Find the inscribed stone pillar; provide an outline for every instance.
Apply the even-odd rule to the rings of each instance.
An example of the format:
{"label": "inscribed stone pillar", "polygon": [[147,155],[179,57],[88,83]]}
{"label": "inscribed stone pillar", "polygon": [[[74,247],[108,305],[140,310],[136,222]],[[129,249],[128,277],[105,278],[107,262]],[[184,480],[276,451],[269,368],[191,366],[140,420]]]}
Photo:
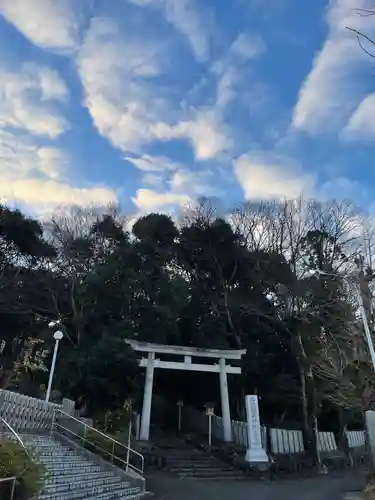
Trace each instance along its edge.
{"label": "inscribed stone pillar", "polygon": [[264,463],[269,461],[267,454],[263,447],[261,439],[261,429],[259,413],[258,396],[256,395],[246,395],[245,399],[247,422],[248,446],[246,454],[246,461],[252,463]]}

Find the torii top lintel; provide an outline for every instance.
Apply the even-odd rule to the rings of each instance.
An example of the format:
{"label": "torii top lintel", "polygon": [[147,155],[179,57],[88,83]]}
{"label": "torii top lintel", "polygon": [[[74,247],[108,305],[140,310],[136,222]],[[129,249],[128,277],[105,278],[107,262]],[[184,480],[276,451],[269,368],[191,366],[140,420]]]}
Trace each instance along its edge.
{"label": "torii top lintel", "polygon": [[246,349],[237,350],[231,349],[215,349],[180,346],[166,345],[143,342],[135,340],[127,340],[126,342],[131,346],[134,351],[163,354],[168,354],[199,357],[222,359],[240,360],[242,356],[246,354]]}

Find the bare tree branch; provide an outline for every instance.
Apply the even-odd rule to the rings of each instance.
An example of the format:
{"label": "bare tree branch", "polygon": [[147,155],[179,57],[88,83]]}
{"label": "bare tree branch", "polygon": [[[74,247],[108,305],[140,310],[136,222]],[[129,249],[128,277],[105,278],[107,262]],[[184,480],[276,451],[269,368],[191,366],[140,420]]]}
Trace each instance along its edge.
{"label": "bare tree branch", "polygon": [[348,30],[356,34],[357,40],[360,47],[366,54],[373,58],[375,58],[375,54],[371,53],[368,49],[365,48],[361,40],[361,38],[365,39],[366,40],[373,45],[375,45],[375,41],[365,34],[355,29],[350,27],[346,27]]}

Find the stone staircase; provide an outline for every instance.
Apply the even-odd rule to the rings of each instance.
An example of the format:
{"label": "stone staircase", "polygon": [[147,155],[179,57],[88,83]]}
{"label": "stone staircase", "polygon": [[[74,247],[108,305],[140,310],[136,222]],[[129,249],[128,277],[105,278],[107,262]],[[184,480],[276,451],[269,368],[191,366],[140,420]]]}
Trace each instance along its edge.
{"label": "stone staircase", "polygon": [[26,448],[36,455],[38,461],[46,467],[47,476],[44,488],[38,500],[81,500],[85,499],[96,500],[129,499],[139,499],[146,494],[138,483],[124,477],[121,472],[109,464],[105,467],[95,460],[91,460],[58,440],[54,436],[38,435],[21,435],[22,440]]}
{"label": "stone staircase", "polygon": [[202,451],[198,450],[187,444],[182,444],[178,447],[168,448],[163,448],[163,455],[166,461],[166,467],[169,472],[176,475],[182,479],[207,480],[217,481],[234,480],[246,480],[247,476],[239,470]]}

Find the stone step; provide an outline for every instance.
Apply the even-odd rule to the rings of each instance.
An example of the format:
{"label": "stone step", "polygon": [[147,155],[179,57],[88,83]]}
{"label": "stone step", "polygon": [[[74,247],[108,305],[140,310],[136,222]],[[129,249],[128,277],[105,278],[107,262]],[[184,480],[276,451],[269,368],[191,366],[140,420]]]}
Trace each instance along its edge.
{"label": "stone step", "polygon": [[74,451],[70,450],[63,450],[57,449],[59,450],[46,449],[44,450],[39,448],[36,452],[38,456],[48,457],[49,456],[77,456],[77,455]]}
{"label": "stone step", "polygon": [[[48,449],[52,449],[50,450],[56,449],[56,442],[50,442],[52,443],[42,442],[38,443],[38,442],[29,442],[24,444],[27,446],[25,447],[36,448],[43,450]],[[70,448],[66,446],[62,445],[59,444],[58,448],[62,450],[70,450]]]}
{"label": "stone step", "polygon": [[66,481],[62,483],[50,483],[46,484],[43,493],[64,493],[69,491],[84,490],[88,488],[97,487],[112,487],[117,484],[118,486],[121,482],[122,487],[129,487],[129,483],[122,482],[120,477],[112,476],[114,477],[109,477],[93,479],[85,479],[83,476],[81,480],[72,478],[70,482]]}
{"label": "stone step", "polygon": [[140,486],[133,486],[130,477],[128,481],[110,470],[96,463],[77,453],[72,449],[50,436],[39,436],[23,435],[21,438],[30,452],[46,469],[46,476],[44,488],[39,500],[98,500],[137,499],[142,496]]}
{"label": "stone step", "polygon": [[197,473],[211,471],[211,472],[216,474],[220,473],[233,472],[237,472],[238,474],[238,470],[234,468],[230,467],[228,467],[224,464],[220,464],[220,466],[213,467],[209,466],[201,466],[196,467],[196,466],[185,465],[178,467],[168,467],[168,470],[176,472],[179,471],[196,471]]}
{"label": "stone step", "polygon": [[62,467],[60,463],[55,465],[47,468],[47,472],[48,476],[65,475],[71,475],[77,473],[93,473],[97,472],[98,473],[104,470],[99,466],[86,465],[76,466],[71,467],[69,464],[63,464]]}
{"label": "stone step", "polygon": [[114,496],[106,495],[102,495],[91,497],[90,500],[106,500],[119,499],[119,500],[123,499],[134,500],[143,498],[146,495],[139,493],[130,493],[132,494],[128,494],[112,497]]}
{"label": "stone step", "polygon": [[59,456],[55,457],[56,456],[41,457],[39,456],[34,458],[40,463],[46,465],[52,465],[58,463],[67,463],[77,465],[92,463],[87,461],[83,458],[78,456],[69,456],[65,458],[65,456],[63,457]]}
{"label": "stone step", "polygon": [[64,474],[57,476],[48,476],[44,484],[56,484],[67,483],[75,481],[93,480],[101,478],[109,478],[116,477],[112,472],[99,471],[101,472],[85,473],[77,473],[77,472],[70,474]]}
{"label": "stone step", "polygon": [[74,452],[67,453],[64,451],[58,451],[55,453],[41,453],[35,452],[35,456],[40,458],[43,459],[47,459],[60,458],[64,460],[78,459],[79,458],[84,460],[88,459],[83,455],[78,454]]}
{"label": "stone step", "polygon": [[172,465],[167,465],[166,467],[169,471],[173,472],[189,470],[200,472],[201,471],[211,471],[214,473],[219,473],[225,471],[238,471],[238,469],[226,466],[225,464],[220,464],[213,466],[209,464],[203,465],[182,464],[178,466]]}
{"label": "stone step", "polygon": [[140,488],[132,488],[121,483],[117,485],[99,486],[88,487],[79,489],[71,489],[64,492],[43,492],[39,499],[40,500],[50,500],[54,499],[63,500],[77,500],[89,498],[92,499],[96,495],[109,495],[105,498],[109,499],[130,496],[131,494],[135,494],[140,491]]}
{"label": "stone step", "polygon": [[209,482],[211,481],[216,483],[217,482],[226,482],[241,481],[245,481],[249,479],[245,476],[246,475],[241,476],[233,474],[234,475],[228,476],[204,476],[186,475],[182,475],[182,474],[177,476],[182,480],[196,481]]}
{"label": "stone step", "polygon": [[187,465],[196,466],[194,465],[200,466],[198,465],[205,466],[223,466],[223,462],[214,458],[208,458],[204,460],[170,460],[166,457],[166,463],[169,464],[177,466]]}
{"label": "stone step", "polygon": [[211,460],[214,458],[208,455],[201,454],[193,455],[173,455],[165,454],[161,456],[163,456],[171,460],[180,460],[195,461],[200,460],[204,461]]}

